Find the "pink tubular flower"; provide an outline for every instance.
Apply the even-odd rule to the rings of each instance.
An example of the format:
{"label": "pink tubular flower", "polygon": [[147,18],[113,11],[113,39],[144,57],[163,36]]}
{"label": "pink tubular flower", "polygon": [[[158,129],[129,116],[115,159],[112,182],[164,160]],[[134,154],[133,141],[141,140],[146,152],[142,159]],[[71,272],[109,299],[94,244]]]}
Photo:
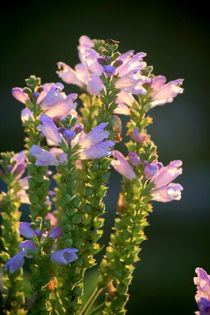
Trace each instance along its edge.
{"label": "pink tubular flower", "polygon": [[58,222],[57,218],[55,217],[53,213],[49,212],[46,216],[45,218],[49,220],[52,227],[53,227],[57,226]]}
{"label": "pink tubular flower", "polygon": [[[153,200],[161,202],[168,202],[174,200],[180,200],[181,198],[181,192],[183,188],[180,184],[172,183],[173,180],[182,173],[182,167],[181,169],[182,161],[178,160],[174,161],[170,162],[169,166],[163,167],[161,163],[152,164],[147,164],[144,171],[145,175],[148,179],[155,184],[155,189],[154,187],[151,191],[153,199]],[[154,167],[154,174],[152,175],[151,167],[151,165],[155,166]]]}
{"label": "pink tubular flower", "polygon": [[131,166],[125,158],[122,153],[116,150],[115,149],[112,153],[113,157],[117,159],[118,160],[112,160],[111,164],[117,172],[118,172],[125,177],[130,180],[132,180],[137,177],[136,176]]}
{"label": "pink tubular flower", "polygon": [[139,131],[138,127],[135,127],[133,130],[132,137],[133,135],[134,140],[140,143],[143,143],[146,139],[146,135],[144,134],[139,133]]}
{"label": "pink tubular flower", "polygon": [[26,155],[24,151],[19,152],[21,153],[16,153],[12,159],[11,158],[12,163],[14,161],[16,162],[14,166],[11,171],[11,174],[17,174],[16,179],[18,179],[22,176],[26,169],[27,164],[26,163]]}
{"label": "pink tubular flower", "polygon": [[81,160],[92,159],[98,159],[103,157],[108,156],[111,154],[111,147],[115,145],[116,144],[112,141],[108,140],[101,142],[89,148],[85,149],[82,150],[79,155]]}
{"label": "pink tubular flower", "polygon": [[128,115],[130,114],[130,108],[135,101],[135,99],[132,95],[131,93],[126,92],[122,90],[118,93],[116,102],[118,105],[114,112],[117,114]]}
{"label": "pink tubular flower", "polygon": [[40,130],[42,133],[46,138],[48,145],[52,145],[55,146],[59,145],[62,141],[61,135],[60,134],[58,131],[57,127],[53,121],[53,119],[45,114],[44,114],[39,117],[42,124],[37,127],[37,130]]}
{"label": "pink tubular flower", "polygon": [[22,88],[16,87],[12,89],[12,94],[14,98],[18,100],[18,101],[23,103],[25,104],[29,99],[28,95],[24,92]]}
{"label": "pink tubular flower", "polygon": [[64,265],[66,265],[78,259],[78,255],[77,257],[76,252],[78,252],[78,249],[72,248],[66,248],[61,250],[55,251],[55,252],[51,254],[51,260],[54,262]]}
{"label": "pink tubular flower", "polygon": [[[72,94],[66,95],[63,91],[64,87],[62,83],[49,83],[43,84],[40,88],[41,92],[34,92],[33,96],[37,99],[37,104],[39,104],[44,112],[55,120],[61,119],[70,114],[73,116],[77,116],[75,109],[78,104],[73,102],[77,99],[77,94]],[[19,101],[25,104],[29,99],[28,95],[20,88],[12,88],[12,95]],[[30,117],[30,112],[25,110],[21,115],[23,122]]]}
{"label": "pink tubular flower", "polygon": [[139,166],[141,163],[141,161],[138,155],[134,152],[129,152],[128,155],[129,160],[131,164],[135,166]]}
{"label": "pink tubular flower", "polygon": [[183,79],[179,79],[172,81],[171,81],[166,84],[165,85],[166,80],[165,76],[164,76],[159,75],[152,79],[151,85],[150,85],[152,89],[151,98],[152,98],[151,107],[152,108],[158,105],[162,105],[166,103],[170,103],[174,100],[172,99],[179,94],[183,93],[183,88],[180,87],[183,81]]}
{"label": "pink tubular flower", "polygon": [[75,116],[75,109],[77,105],[78,104],[73,102],[77,98],[77,94],[72,94],[66,95],[63,91],[64,87],[62,83],[48,83],[41,86],[42,90],[37,100],[37,102],[45,112],[45,114],[53,118],[54,119],[61,119],[67,115],[70,114],[74,116]]}
{"label": "pink tubular flower", "polygon": [[[115,87],[128,93],[139,94],[146,94],[146,90],[143,86],[144,83],[150,83],[152,79],[143,76],[141,71],[147,66],[143,59],[147,55],[144,53],[138,53],[133,56],[133,51],[129,51],[126,53],[121,55],[111,64],[107,61],[109,56],[105,57],[100,55],[92,48],[94,44],[92,40],[86,36],[82,36],[79,40],[80,44],[78,47],[81,64],[76,65],[75,69],[73,69],[64,63],[60,62],[58,64],[59,69],[57,73],[64,82],[71,84],[75,84],[81,87],[85,87],[90,94],[99,95],[104,86],[100,77],[103,72],[108,77],[115,75],[119,77],[115,84]],[[127,112],[123,111],[123,114],[129,114],[128,109]],[[120,101],[121,108],[123,106]],[[124,107],[125,111],[127,103]]]}
{"label": "pink tubular flower", "polygon": [[35,164],[38,166],[43,166],[58,165],[59,163],[59,161],[49,152],[36,145],[33,145],[30,150],[30,154],[36,158],[36,160]]}
{"label": "pink tubular flower", "polygon": [[196,271],[197,277],[194,277],[194,282],[197,287],[197,291],[195,297],[195,299],[198,305],[199,309],[200,312],[197,312],[194,314],[199,315],[209,315],[210,313],[210,275],[208,275],[204,269],[200,268],[196,268],[195,273]]}
{"label": "pink tubular flower", "polygon": [[29,108],[24,108],[23,110],[22,108],[21,115],[21,119],[23,123],[27,121],[31,118],[33,118],[33,114]]}

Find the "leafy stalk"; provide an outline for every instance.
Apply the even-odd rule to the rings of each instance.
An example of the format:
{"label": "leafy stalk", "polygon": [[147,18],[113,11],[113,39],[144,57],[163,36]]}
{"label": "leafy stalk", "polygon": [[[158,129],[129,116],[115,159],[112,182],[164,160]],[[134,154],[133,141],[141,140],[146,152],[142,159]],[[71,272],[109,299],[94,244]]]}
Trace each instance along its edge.
{"label": "leafy stalk", "polygon": [[[140,251],[140,245],[146,238],[144,230],[148,224],[146,219],[148,215],[152,210],[152,205],[148,202],[151,200],[150,191],[153,186],[144,176],[144,168],[143,165],[135,169],[137,177],[133,181],[123,178],[123,184],[118,203],[118,210],[110,242],[100,266],[100,277],[98,285],[100,287],[108,286],[108,291],[105,300],[104,314],[126,314],[125,306],[129,297],[128,291],[132,278],[132,274],[134,270],[134,265],[139,259],[138,255]],[[138,142],[131,139],[126,145],[129,152],[134,152],[140,156],[142,161],[146,160],[150,163],[157,158],[155,145],[146,134],[145,128],[152,120],[145,115],[148,109],[149,97],[139,97],[139,103],[135,102],[131,110],[131,119],[128,125],[128,134],[132,135],[133,129],[137,126],[140,132],[144,132],[146,139],[143,143]]]}
{"label": "leafy stalk", "polygon": [[[20,198],[17,196],[21,189],[19,182],[16,179],[16,174],[11,174],[11,172],[7,170],[6,165],[13,165],[11,160],[14,155],[14,152],[1,153],[2,159],[2,166],[4,169],[4,175],[1,175],[7,186],[7,193],[2,192],[0,196],[0,207],[2,210],[1,216],[2,220],[1,231],[1,239],[4,250],[1,253],[1,257],[2,263],[6,263],[10,258],[18,253],[19,249],[18,243],[22,240],[19,233],[19,221],[21,214],[19,210],[20,204]],[[3,300],[5,314],[12,314],[10,315],[20,314],[21,311],[23,315],[24,313],[23,307],[24,303],[24,286],[23,273],[22,268],[13,273],[7,271],[3,271],[3,277],[2,279],[6,293],[3,294],[4,302]]]}

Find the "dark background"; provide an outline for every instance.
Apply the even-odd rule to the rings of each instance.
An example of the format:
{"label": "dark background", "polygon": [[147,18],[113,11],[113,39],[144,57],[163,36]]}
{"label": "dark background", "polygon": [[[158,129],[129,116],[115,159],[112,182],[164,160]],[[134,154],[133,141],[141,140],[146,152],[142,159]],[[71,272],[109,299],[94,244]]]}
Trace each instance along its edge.
{"label": "dark background", "polygon": [[[73,66],[78,62],[77,51],[78,39],[83,33],[92,38],[112,38],[120,41],[120,51],[132,50],[147,52],[146,62],[154,65],[154,74],[165,74],[169,80],[184,78],[184,94],[177,97],[174,102],[152,110],[151,115],[154,119],[154,123],[149,129],[157,146],[161,161],[167,163],[174,159],[182,159],[184,163],[184,173],[178,180],[184,187],[182,201],[163,204],[154,202],[154,211],[149,218],[150,225],[146,230],[148,240],[143,243],[143,249],[140,255],[142,261],[137,264],[131,289],[131,296],[128,306],[128,314],[159,314],[163,315],[178,314],[193,314],[197,307],[194,301],[195,288],[193,282],[194,270],[198,265],[210,273],[209,188],[210,161],[209,154],[209,83],[209,29],[207,8],[201,1],[189,4],[174,2],[147,1],[143,2],[125,1],[116,2],[92,1],[19,1],[15,3],[8,1],[1,10],[1,38],[0,117],[1,151],[11,150],[20,151],[23,147],[23,133],[19,117],[22,105],[11,97],[11,88],[15,86],[24,86],[24,79],[31,74],[41,75],[43,83],[59,81],[56,72],[56,62],[63,61]],[[104,239],[108,239],[108,226],[112,223],[121,177],[113,172],[107,203],[108,221]],[[67,86],[66,92],[77,92],[74,86]]]}

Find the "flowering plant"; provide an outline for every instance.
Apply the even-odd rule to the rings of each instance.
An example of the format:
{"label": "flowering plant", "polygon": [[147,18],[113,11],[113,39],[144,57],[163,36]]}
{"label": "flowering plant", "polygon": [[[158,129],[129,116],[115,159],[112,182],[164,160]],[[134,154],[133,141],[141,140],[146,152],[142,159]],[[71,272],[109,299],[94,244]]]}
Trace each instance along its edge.
{"label": "flowering plant", "polygon": [[[133,50],[123,53],[118,52],[118,42],[111,40],[92,40],[86,36],[80,36],[78,49],[80,62],[74,69],[63,62],[58,62],[58,76],[65,83],[79,86],[81,95],[73,93],[66,95],[63,83],[41,83],[41,79],[33,75],[26,79],[26,87],[22,88],[16,87],[12,89],[12,96],[25,105],[20,114],[25,133],[25,149],[19,153],[10,152],[2,153],[0,175],[7,187],[7,191],[0,194],[0,202],[2,221],[2,238],[3,248],[1,255],[3,274],[3,313],[8,314],[93,314],[101,311],[105,314],[125,314],[125,307],[129,297],[128,292],[135,264],[138,260],[141,242],[145,240],[144,229],[147,225],[147,216],[152,210],[151,201],[167,202],[180,199],[183,188],[180,184],[172,182],[182,173],[182,161],[176,159],[165,166],[158,160],[157,149],[146,129],[153,121],[147,114],[153,107],[172,102],[175,96],[183,92],[182,84],[183,78],[166,83],[166,78],[161,75],[154,75],[152,66],[148,66],[144,60],[146,54],[142,52],[134,54]],[[103,200],[107,192],[111,166],[123,176],[123,182],[118,201],[115,222],[108,246],[98,267],[99,274],[97,286],[87,302],[84,298],[84,284],[86,271],[96,265],[95,255],[104,248],[97,243],[103,232],[105,205]],[[118,115],[128,115],[127,130],[128,140],[126,144],[127,152],[126,158],[117,148],[117,144],[122,141],[122,122]],[[29,222],[20,222],[21,213],[20,209],[21,204],[29,204]],[[28,280],[30,285],[27,291],[23,267],[27,259],[30,259],[30,275]],[[103,302],[94,308],[94,302],[101,293]]]}

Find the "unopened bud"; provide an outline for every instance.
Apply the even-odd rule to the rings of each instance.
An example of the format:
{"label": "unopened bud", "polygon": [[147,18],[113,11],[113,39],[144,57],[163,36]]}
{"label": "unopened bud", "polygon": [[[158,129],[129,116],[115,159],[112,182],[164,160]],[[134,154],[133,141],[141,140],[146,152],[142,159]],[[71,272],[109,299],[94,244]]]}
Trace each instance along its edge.
{"label": "unopened bud", "polygon": [[106,61],[105,58],[103,58],[99,57],[97,60],[99,64],[103,65],[102,66],[106,65]]}
{"label": "unopened bud", "polygon": [[145,177],[148,179],[152,178],[158,171],[158,166],[155,164],[149,164],[145,166],[144,171]]}
{"label": "unopened bud", "polygon": [[33,92],[32,95],[36,100],[39,96],[41,94],[38,92]]}
{"label": "unopened bud", "polygon": [[146,140],[147,136],[147,135],[140,133],[139,134],[139,130],[136,126],[133,131],[132,135],[134,139],[135,140],[140,143],[142,143]]}
{"label": "unopened bud", "polygon": [[117,205],[117,209],[120,213],[120,211],[124,211],[125,210],[127,205],[126,206],[126,201],[123,194],[122,193],[121,191],[119,194]]}
{"label": "unopened bud", "polygon": [[138,155],[134,152],[129,152],[131,153],[128,153],[129,160],[131,164],[135,166],[139,166],[141,163],[141,161]]}
{"label": "unopened bud", "polygon": [[63,131],[63,135],[65,139],[69,142],[71,142],[71,140],[75,137],[76,133],[74,130],[70,129],[66,129]]}
{"label": "unopened bud", "polygon": [[12,167],[12,165],[6,165],[6,167],[5,167],[7,171],[11,171]]}
{"label": "unopened bud", "polygon": [[110,76],[114,75],[114,74],[116,70],[117,69],[113,66],[109,65],[104,65],[103,70],[109,78]]}
{"label": "unopened bud", "polygon": [[123,61],[119,59],[117,60],[116,60],[113,66],[117,68],[118,67],[122,65],[123,63]]}

